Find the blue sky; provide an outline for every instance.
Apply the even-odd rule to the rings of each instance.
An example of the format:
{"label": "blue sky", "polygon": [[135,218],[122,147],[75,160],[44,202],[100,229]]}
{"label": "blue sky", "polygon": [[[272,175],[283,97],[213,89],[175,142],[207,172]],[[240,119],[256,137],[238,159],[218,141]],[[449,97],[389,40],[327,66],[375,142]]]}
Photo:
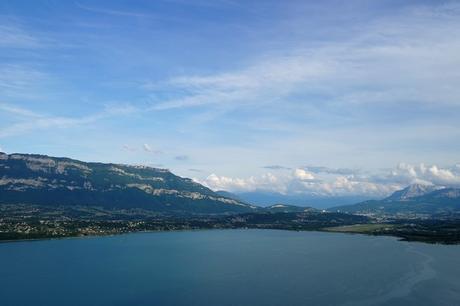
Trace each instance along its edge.
{"label": "blue sky", "polygon": [[5,1],[0,2],[0,148],[7,152],[37,153],[95,161],[141,164],[168,168],[180,175],[194,178],[212,188],[236,191],[266,190],[287,193],[311,193],[325,195],[363,194],[384,195],[406,184],[415,182],[460,185],[460,3],[449,1],[197,1],[174,0],[140,1]]}

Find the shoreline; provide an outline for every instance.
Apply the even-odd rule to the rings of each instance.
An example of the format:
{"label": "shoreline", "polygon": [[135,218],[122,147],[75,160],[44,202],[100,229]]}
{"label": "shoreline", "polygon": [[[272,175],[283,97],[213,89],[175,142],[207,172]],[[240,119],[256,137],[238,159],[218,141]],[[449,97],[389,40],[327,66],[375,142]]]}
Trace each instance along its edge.
{"label": "shoreline", "polygon": [[[421,239],[410,239],[411,235],[398,235],[390,233],[358,232],[360,231],[345,231],[341,229],[345,226],[339,226],[336,230],[332,227],[307,230],[274,228],[269,228],[265,227],[261,228],[253,227],[227,228],[206,228],[184,229],[158,230],[134,231],[128,232],[104,234],[86,235],[74,235],[55,237],[23,238],[25,239],[10,239],[0,240],[0,244],[24,242],[34,242],[52,240],[79,239],[92,238],[114,237],[116,236],[145,233],[156,233],[179,232],[186,232],[214,230],[274,230],[285,231],[308,232],[315,232],[330,233],[352,235],[356,235],[391,237],[403,242],[407,242],[444,245],[460,245],[460,241],[455,240],[453,241],[442,240],[442,239],[437,240],[432,237],[426,236],[415,236]],[[346,227],[352,228],[360,225],[351,225]]]}

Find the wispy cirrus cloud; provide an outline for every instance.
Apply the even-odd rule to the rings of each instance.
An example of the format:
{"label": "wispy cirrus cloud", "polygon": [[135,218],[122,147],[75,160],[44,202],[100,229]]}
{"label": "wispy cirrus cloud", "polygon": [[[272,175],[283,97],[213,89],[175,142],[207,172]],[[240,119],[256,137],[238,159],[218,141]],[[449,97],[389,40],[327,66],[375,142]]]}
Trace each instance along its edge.
{"label": "wispy cirrus cloud", "polygon": [[0,24],[0,48],[37,48],[43,46],[41,42],[34,36],[29,33],[21,27],[17,25],[12,24]]}
{"label": "wispy cirrus cloud", "polygon": [[289,56],[281,58],[268,59],[243,70],[238,72],[232,72],[207,76],[186,76],[173,78],[167,85],[171,87],[182,90],[188,94],[180,98],[153,104],[151,110],[163,110],[167,109],[199,106],[206,105],[210,106],[229,105],[234,107],[238,105],[251,105],[263,103],[269,103],[279,99],[288,94],[295,89],[295,86],[310,79],[313,80],[325,74],[327,70],[331,69],[327,64],[309,60],[301,56]]}
{"label": "wispy cirrus cloud", "polygon": [[116,116],[123,115],[135,111],[130,106],[108,107],[99,112],[84,116],[76,117],[57,116],[41,113],[13,105],[7,104],[0,104],[0,113],[2,112],[17,116],[19,117],[15,123],[2,127],[0,125],[0,138],[10,137],[15,136],[32,131],[54,128],[61,128],[59,129],[81,126],[90,124]]}
{"label": "wispy cirrus cloud", "polygon": [[143,13],[142,12],[138,12],[123,10],[117,10],[113,9],[101,8],[80,4],[79,2],[75,2],[75,5],[79,8],[90,12],[109,15],[117,16],[134,17],[138,18],[140,17],[144,18],[145,17],[152,17],[152,15]]}
{"label": "wispy cirrus cloud", "polygon": [[348,40],[331,42],[311,48],[299,45],[296,50],[284,52],[280,55],[267,55],[254,61],[246,67],[238,70],[207,75],[190,75],[174,77],[169,82],[160,84],[184,93],[181,97],[163,101],[154,101],[151,109],[158,110],[204,106],[213,107],[230,106],[230,109],[274,104],[282,102],[288,105],[297,103],[299,94],[303,94],[303,103],[327,113],[333,111],[332,107],[349,106],[358,107],[363,104],[410,105],[441,105],[459,106],[460,89],[456,85],[460,80],[460,76],[455,68],[460,60],[460,35],[456,29],[460,26],[458,5],[451,4],[435,8],[421,7],[406,10],[395,16],[385,16],[371,23],[355,33],[356,37]]}
{"label": "wispy cirrus cloud", "polygon": [[[319,3],[295,1],[286,6],[274,1],[262,3],[201,1],[192,3],[175,1],[145,4],[109,3],[103,6],[83,1],[55,6],[52,14],[45,10],[24,10],[19,4],[11,3],[10,19],[0,21],[0,53],[5,60],[0,66],[0,111],[0,135],[3,147],[25,150],[43,150],[60,148],[58,153],[96,159],[103,155],[107,158],[151,162],[153,152],[158,148],[168,150],[156,159],[183,174],[192,166],[205,171],[195,173],[204,181],[205,175],[213,172],[229,180],[214,180],[220,184],[228,181],[237,186],[264,186],[275,190],[325,192],[334,186],[343,192],[375,189],[385,193],[385,186],[402,185],[413,179],[400,168],[394,176],[357,169],[389,167],[401,160],[424,161],[438,165],[457,162],[459,147],[460,75],[457,68],[460,63],[460,6],[457,2],[440,1],[406,2],[384,1],[363,6],[361,1],[326,1]],[[418,180],[447,180],[450,173],[433,169],[424,172],[414,165]],[[64,145],[69,136],[80,137],[85,144]],[[130,101],[127,106],[122,105],[104,106],[105,101]],[[61,136],[51,140],[44,131],[54,131]],[[187,161],[174,158],[184,154],[194,157]],[[86,133],[86,127],[97,127],[94,134]],[[129,145],[124,151],[112,149],[123,144]],[[99,152],[89,154],[90,145]],[[278,187],[270,187],[275,179]]]}
{"label": "wispy cirrus cloud", "polygon": [[27,118],[40,118],[45,117],[41,114],[37,113],[30,110],[19,107],[13,105],[5,104],[0,104],[0,111],[8,113],[12,115],[14,115]]}
{"label": "wispy cirrus cloud", "polygon": [[261,167],[263,168],[273,170],[291,170],[292,168],[279,165],[268,165],[266,166]]}
{"label": "wispy cirrus cloud", "polygon": [[137,150],[136,148],[126,144],[124,144],[123,146],[122,144],[122,148],[124,151],[131,152],[136,152]]}
{"label": "wispy cirrus cloud", "polygon": [[333,168],[321,166],[304,166],[302,168],[310,172],[315,173],[337,174],[342,175],[352,175],[357,174],[361,172],[359,169],[337,168]]}
{"label": "wispy cirrus cloud", "polygon": [[42,91],[42,86],[49,82],[49,76],[45,73],[29,65],[24,64],[4,64],[0,65],[0,80],[1,98],[25,98],[32,97]]}
{"label": "wispy cirrus cloud", "polygon": [[175,159],[179,161],[185,161],[189,160],[189,156],[187,155],[179,155],[175,156]]}

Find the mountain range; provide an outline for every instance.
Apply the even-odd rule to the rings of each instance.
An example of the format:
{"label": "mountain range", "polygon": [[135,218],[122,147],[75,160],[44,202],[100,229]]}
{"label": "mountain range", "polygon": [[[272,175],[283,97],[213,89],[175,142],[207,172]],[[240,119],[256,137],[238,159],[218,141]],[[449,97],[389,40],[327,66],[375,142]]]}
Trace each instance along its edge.
{"label": "mountain range", "polygon": [[[263,204],[264,208],[256,206],[244,196],[223,191],[214,191],[190,179],[175,175],[166,169],[109,163],[84,162],[68,158],[63,158],[32,154],[6,154],[0,152],[0,204],[25,204],[55,206],[82,206],[101,207],[105,209],[143,209],[155,212],[191,214],[218,214],[260,212],[302,212],[315,210],[309,207],[289,205],[275,197]],[[381,200],[368,200],[353,204],[337,206],[327,210],[363,214],[432,214],[460,213],[460,188],[433,186],[435,185],[413,184]]]}
{"label": "mountain range", "polygon": [[351,213],[394,214],[428,214],[426,215],[456,213],[460,213],[460,188],[447,187],[419,184],[414,184],[395,192],[388,197],[381,200],[374,200],[364,201],[356,204],[339,206],[328,209],[331,211],[338,211]]}
{"label": "mountain range", "polygon": [[7,204],[27,204],[63,206],[75,205],[122,209],[139,208],[161,212],[194,213],[232,213],[251,212],[256,208],[239,200],[220,195],[190,179],[177,176],[165,169],[120,164],[102,163],[89,163],[67,158],[62,158],[30,154],[10,154],[0,153],[0,203]]}

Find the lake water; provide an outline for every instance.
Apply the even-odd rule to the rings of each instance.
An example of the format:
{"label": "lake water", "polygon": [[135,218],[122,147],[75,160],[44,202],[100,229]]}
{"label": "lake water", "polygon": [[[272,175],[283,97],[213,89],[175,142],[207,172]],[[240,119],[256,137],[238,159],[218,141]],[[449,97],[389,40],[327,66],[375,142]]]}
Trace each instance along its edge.
{"label": "lake water", "polygon": [[460,305],[460,246],[451,246],[401,242],[394,238],[329,233],[264,230],[214,230],[206,231],[143,233],[118,236],[8,243],[0,243],[0,306],[25,305],[196,305],[396,305]]}

